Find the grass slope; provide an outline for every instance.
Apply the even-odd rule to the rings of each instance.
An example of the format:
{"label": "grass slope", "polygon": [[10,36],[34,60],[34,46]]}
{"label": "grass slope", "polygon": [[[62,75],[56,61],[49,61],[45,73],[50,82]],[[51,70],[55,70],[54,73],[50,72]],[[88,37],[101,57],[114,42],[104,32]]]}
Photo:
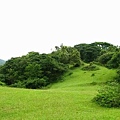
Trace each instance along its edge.
{"label": "grass slope", "polygon": [[105,68],[101,67],[100,66],[100,70],[94,71],[90,71],[88,72],[80,70],[80,68],[75,69],[64,75],[63,79],[64,80],[51,86],[51,88],[46,90],[36,90],[20,89],[16,88],[0,87],[0,120],[119,120],[120,118],[120,109],[108,108],[103,108],[91,102],[91,99],[97,94],[97,90],[104,85],[100,83],[106,82],[104,81],[109,80],[111,80],[115,75],[115,70],[109,70]]}

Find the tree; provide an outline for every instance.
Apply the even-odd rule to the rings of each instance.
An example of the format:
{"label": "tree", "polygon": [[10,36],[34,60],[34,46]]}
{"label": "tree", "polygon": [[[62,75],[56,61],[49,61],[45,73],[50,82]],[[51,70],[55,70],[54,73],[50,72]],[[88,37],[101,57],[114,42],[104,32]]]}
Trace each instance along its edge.
{"label": "tree", "polygon": [[67,71],[67,66],[64,64],[58,61],[49,54],[40,54],[37,52],[30,52],[26,55],[21,57],[12,58],[6,62],[3,66],[0,67],[0,80],[1,82],[5,82],[7,85],[17,87],[35,88],[41,88],[51,83],[56,81],[61,77],[63,73]]}
{"label": "tree", "polygon": [[98,58],[98,62],[102,64],[103,65],[107,66],[107,64],[111,59],[114,53],[115,52],[107,52],[105,53]]}
{"label": "tree", "polygon": [[99,47],[94,44],[79,44],[74,46],[80,53],[81,58],[83,61],[89,63],[87,62],[91,62],[97,59],[97,58],[100,54],[101,49],[99,48],[101,47]]}
{"label": "tree", "polygon": [[67,69],[67,65],[66,67],[63,63],[58,62],[56,59],[52,58],[52,56],[51,55],[47,55],[45,59],[42,60],[41,69],[43,71],[43,75],[48,78],[48,81],[49,83],[57,81],[63,73],[67,71],[68,67]]}
{"label": "tree", "polygon": [[73,47],[69,47],[61,45],[60,47],[55,47],[57,48],[56,51],[55,51],[51,54],[53,58],[54,58],[61,63],[68,65],[76,66],[80,66],[81,62],[80,55],[79,51],[75,48]]}
{"label": "tree", "polygon": [[112,57],[110,61],[108,63],[108,67],[111,68],[118,68],[120,65],[120,52],[115,52]]}

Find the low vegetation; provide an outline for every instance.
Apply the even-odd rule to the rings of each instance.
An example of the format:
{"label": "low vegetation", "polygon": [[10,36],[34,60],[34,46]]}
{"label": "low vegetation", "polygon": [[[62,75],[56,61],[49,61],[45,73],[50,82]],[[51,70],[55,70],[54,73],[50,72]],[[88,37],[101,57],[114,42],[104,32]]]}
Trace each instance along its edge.
{"label": "low vegetation", "polygon": [[115,109],[115,107],[119,108],[120,106],[120,73],[119,75],[120,71],[117,72],[117,77],[115,79],[108,82],[106,84],[100,91],[99,89],[99,92],[96,97],[93,98],[93,101],[104,107],[111,107],[109,108],[114,107]]}
{"label": "low vegetation", "polygon": [[82,70],[88,71],[92,71],[99,70],[99,67],[98,66],[91,63],[88,65],[86,65],[82,67]]}
{"label": "low vegetation", "polygon": [[94,101],[100,105],[104,107],[111,107],[109,108],[114,107],[120,107],[120,85],[114,82],[112,82],[110,83],[100,90],[96,97],[94,97],[93,101]]}

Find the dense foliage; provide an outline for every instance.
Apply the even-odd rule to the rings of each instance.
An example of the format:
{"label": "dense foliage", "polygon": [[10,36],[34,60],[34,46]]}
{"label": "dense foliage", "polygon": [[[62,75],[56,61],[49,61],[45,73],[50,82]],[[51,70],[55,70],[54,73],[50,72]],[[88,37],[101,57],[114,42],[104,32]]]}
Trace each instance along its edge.
{"label": "dense foliage", "polygon": [[98,62],[105,66],[107,66],[108,62],[109,61],[110,61],[114,53],[115,52],[107,52],[105,53],[98,58]]}
{"label": "dense foliage", "polygon": [[17,87],[34,88],[32,89],[40,88],[44,87],[50,84],[59,80],[60,80],[61,76],[69,69],[69,66],[76,67],[76,66],[80,66],[80,55],[78,51],[74,48],[65,46],[62,45],[61,47],[52,53],[50,54],[40,54],[37,52],[30,52],[25,56],[20,57],[12,58],[5,63],[0,69],[0,80],[3,84],[3,82],[7,85]]}
{"label": "dense foliage", "polygon": [[90,44],[78,44],[80,45],[76,45],[73,47],[77,48],[81,55],[81,59],[85,62],[90,62],[94,61],[97,57],[98,56],[100,55],[100,50],[101,52],[100,48],[94,45]]}
{"label": "dense foliage", "polygon": [[99,92],[96,97],[94,97],[93,101],[94,101],[100,105],[106,107],[120,107],[120,84],[119,84],[115,82],[112,82],[110,83],[103,88],[104,89],[99,90]]}
{"label": "dense foliage", "polygon": [[108,67],[111,68],[119,68],[120,64],[120,52],[115,52],[112,57],[108,62]]}
{"label": "dense foliage", "polygon": [[60,47],[56,46],[56,50],[58,51],[56,51],[51,54],[53,58],[54,58],[58,61],[64,64],[66,64],[70,65],[74,67],[76,66],[80,66],[81,64],[81,59],[80,61],[81,57],[79,52],[76,48],[70,47],[69,47],[61,45]]}
{"label": "dense foliage", "polygon": [[92,71],[99,70],[99,67],[95,65],[92,63],[88,64],[90,65],[86,65],[82,67],[82,70],[88,71]]}
{"label": "dense foliage", "polygon": [[106,64],[107,61],[111,59],[113,54],[119,51],[119,47],[117,46],[115,46],[109,43],[103,42],[96,42],[89,44],[83,43],[85,44],[80,44],[73,46],[80,52],[81,58],[84,62],[90,63],[89,62],[97,61],[101,63],[102,64]]}

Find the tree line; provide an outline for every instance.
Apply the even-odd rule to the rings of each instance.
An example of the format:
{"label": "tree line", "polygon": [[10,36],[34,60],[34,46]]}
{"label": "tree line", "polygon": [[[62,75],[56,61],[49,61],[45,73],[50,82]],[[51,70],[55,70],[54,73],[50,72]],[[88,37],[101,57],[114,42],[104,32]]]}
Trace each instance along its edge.
{"label": "tree line", "polygon": [[3,66],[0,67],[0,81],[4,83],[9,86],[18,87],[30,88],[34,89],[38,88],[42,88],[54,82],[57,82],[67,70],[71,67],[80,66],[81,62],[80,57],[80,53],[74,48],[61,45],[62,46],[58,47],[56,45],[56,50],[50,54],[41,54],[37,52],[30,52],[26,55],[21,57],[12,58],[6,62]]}
{"label": "tree line", "polygon": [[81,66],[83,62],[88,63],[93,62],[106,67],[111,68],[119,68],[120,62],[120,48],[109,43],[103,42],[93,42],[95,43],[87,44],[80,44],[76,45],[73,47],[61,45],[62,46],[55,46],[55,51],[54,51],[49,54],[42,54],[33,51],[28,53],[28,54],[21,57],[17,57],[9,59],[5,64],[0,67],[0,81],[4,83],[9,86],[20,87],[31,88],[35,89],[38,88],[42,88],[54,82],[56,82],[60,80],[63,74],[69,70],[70,68],[77,67]]}

